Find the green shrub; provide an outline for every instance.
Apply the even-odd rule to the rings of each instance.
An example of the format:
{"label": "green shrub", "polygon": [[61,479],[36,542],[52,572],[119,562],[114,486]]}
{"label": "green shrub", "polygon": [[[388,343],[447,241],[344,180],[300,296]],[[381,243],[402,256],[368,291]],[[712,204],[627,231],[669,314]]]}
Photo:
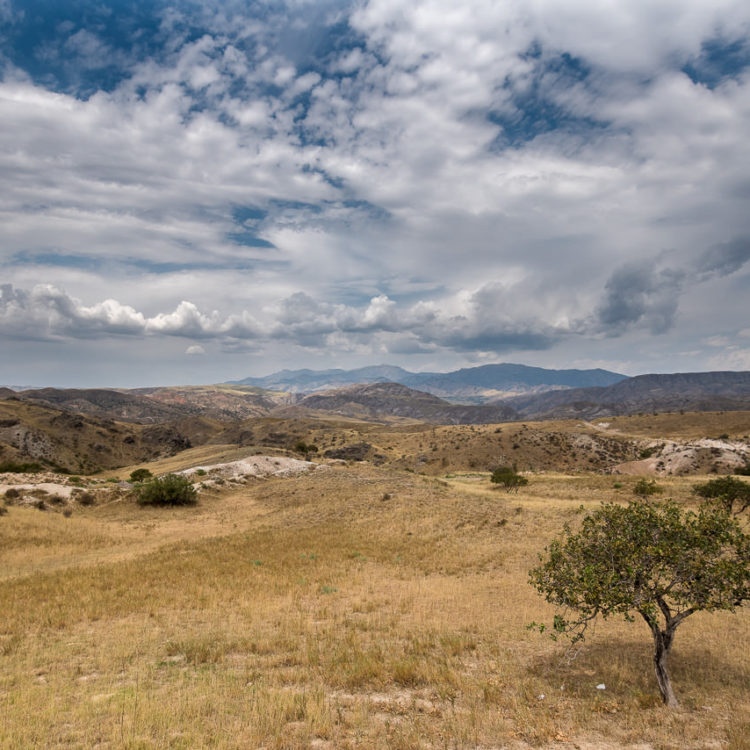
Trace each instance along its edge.
{"label": "green shrub", "polygon": [[137,502],[141,505],[166,505],[170,506],[191,505],[197,503],[197,492],[190,482],[185,476],[172,474],[168,474],[163,477],[150,480],[139,487],[136,491]]}
{"label": "green shrub", "polygon": [[153,476],[149,469],[142,468],[133,471],[130,475],[130,482],[142,482],[152,478]]}
{"label": "green shrub", "polygon": [[499,467],[492,472],[491,478],[491,482],[498,484],[505,488],[508,492],[513,491],[517,491],[519,487],[528,485],[528,479],[517,473],[515,465],[513,466],[503,466]]}
{"label": "green shrub", "polygon": [[644,499],[650,496],[663,493],[663,488],[655,483],[655,479],[648,480],[644,478],[640,478],[633,488],[633,494]]}

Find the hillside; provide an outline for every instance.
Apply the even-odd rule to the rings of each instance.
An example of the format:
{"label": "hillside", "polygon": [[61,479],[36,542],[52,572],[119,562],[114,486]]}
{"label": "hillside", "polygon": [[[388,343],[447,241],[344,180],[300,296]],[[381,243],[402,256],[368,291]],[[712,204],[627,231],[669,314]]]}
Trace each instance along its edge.
{"label": "hillside", "polygon": [[505,399],[499,402],[516,410],[521,419],[576,418],[592,419],[615,415],[629,415],[650,411],[696,411],[745,410],[750,408],[750,372],[726,372],[659,374],[636,376],[606,387],[573,389]]}
{"label": "hillside", "polygon": [[401,417],[436,424],[481,424],[503,422],[513,419],[516,415],[513,410],[503,405],[488,406],[454,405],[428,393],[417,391],[395,383],[380,383],[382,384],[357,385],[331,390],[305,397],[298,403],[302,407],[357,418]]}
{"label": "hillside", "polygon": [[214,427],[200,420],[182,420],[172,424],[144,425],[123,423],[97,417],[71,413],[42,404],[12,399],[0,400],[0,462],[36,462],[46,466],[60,468],[73,473],[89,473],[170,455],[190,447],[194,439],[216,432]]}
{"label": "hillside", "polygon": [[190,417],[201,417],[226,421],[238,420],[266,415],[279,405],[289,402],[290,398],[287,393],[269,392],[259,388],[221,385],[217,386],[154,387],[127,390],[117,389],[67,389],[45,388],[17,392],[6,389],[0,390],[0,400],[10,398],[59,409],[72,413],[143,424],[162,424]]}

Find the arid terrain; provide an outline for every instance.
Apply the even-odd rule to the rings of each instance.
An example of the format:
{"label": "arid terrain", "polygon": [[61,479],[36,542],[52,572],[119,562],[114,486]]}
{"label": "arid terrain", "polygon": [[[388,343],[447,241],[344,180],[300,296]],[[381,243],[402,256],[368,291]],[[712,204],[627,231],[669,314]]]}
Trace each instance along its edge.
{"label": "arid terrain", "polygon": [[[526,627],[554,614],[527,581],[529,568],[560,529],[603,501],[628,502],[639,475],[653,476],[668,497],[694,508],[693,484],[744,465],[749,452],[750,412],[618,416],[605,421],[436,426],[395,420],[387,424],[333,419],[262,417],[216,427],[210,442],[86,476],[45,472],[0,474],[6,513],[0,517],[0,659],[0,747],[91,748],[611,748],[746,748],[750,729],[749,612],[696,614],[680,629],[672,658],[673,677],[682,708],[675,711],[662,708],[651,665],[650,636],[643,622],[605,621],[575,651]],[[187,474],[200,490],[197,506],[151,509],[136,504],[128,477],[136,468]],[[512,460],[529,480],[529,485],[511,494],[489,482],[489,469]],[[115,422],[113,444],[150,427]],[[81,417],[80,435],[88,435],[90,417]]]}

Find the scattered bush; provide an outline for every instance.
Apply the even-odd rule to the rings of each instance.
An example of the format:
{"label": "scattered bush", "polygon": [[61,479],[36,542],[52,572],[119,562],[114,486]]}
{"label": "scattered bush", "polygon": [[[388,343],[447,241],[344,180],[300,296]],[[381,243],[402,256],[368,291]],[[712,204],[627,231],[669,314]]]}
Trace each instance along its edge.
{"label": "scattered bush", "polygon": [[6,502],[16,500],[21,497],[21,492],[16,488],[9,488],[5,493],[4,497]]}
{"label": "scattered bush", "polygon": [[149,469],[141,468],[133,471],[130,475],[130,481],[137,483],[145,481],[152,478],[153,476]]}
{"label": "scattered bush", "polygon": [[202,477],[207,475],[207,471],[201,468],[200,468],[195,471],[196,476],[197,475]]}
{"label": "scattered bush", "polygon": [[8,512],[7,508],[3,506],[0,506],[0,516],[6,515]]}
{"label": "scattered bush", "polygon": [[707,500],[713,500],[728,513],[738,515],[750,507],[750,484],[730,476],[717,478],[693,487],[693,493]]}
{"label": "scattered bush", "polygon": [[139,487],[136,491],[137,502],[141,505],[155,505],[168,506],[191,505],[197,503],[197,492],[190,482],[185,476],[172,474],[168,474],[163,477],[150,480]]}
{"label": "scattered bush", "polygon": [[663,493],[663,488],[655,483],[654,479],[649,480],[642,478],[633,486],[633,494],[643,499],[645,499],[653,495]]}

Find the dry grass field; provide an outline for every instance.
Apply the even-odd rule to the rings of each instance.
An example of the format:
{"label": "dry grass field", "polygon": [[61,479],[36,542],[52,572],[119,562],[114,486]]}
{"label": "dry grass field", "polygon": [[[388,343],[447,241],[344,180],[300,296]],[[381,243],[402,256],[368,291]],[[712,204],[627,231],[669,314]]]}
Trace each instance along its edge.
{"label": "dry grass field", "polygon": [[[126,497],[75,509],[71,516],[14,506],[0,520],[0,738],[1,748],[639,748],[748,748],[750,742],[750,608],[733,614],[695,614],[679,630],[672,658],[673,680],[683,708],[671,712],[661,707],[652,671],[650,635],[642,622],[606,621],[576,653],[525,627],[531,620],[550,620],[552,611],[527,583],[527,571],[564,522],[576,523],[580,507],[631,497],[635,478],[546,473],[530,476],[530,485],[514,495],[493,488],[485,473],[427,476],[362,463],[325,467],[300,477],[249,481],[248,485],[202,494],[196,508],[142,508]],[[673,498],[690,505],[695,477],[660,480]],[[163,472],[208,460],[207,446],[152,467]],[[214,446],[212,459],[233,460],[242,451]]]}

